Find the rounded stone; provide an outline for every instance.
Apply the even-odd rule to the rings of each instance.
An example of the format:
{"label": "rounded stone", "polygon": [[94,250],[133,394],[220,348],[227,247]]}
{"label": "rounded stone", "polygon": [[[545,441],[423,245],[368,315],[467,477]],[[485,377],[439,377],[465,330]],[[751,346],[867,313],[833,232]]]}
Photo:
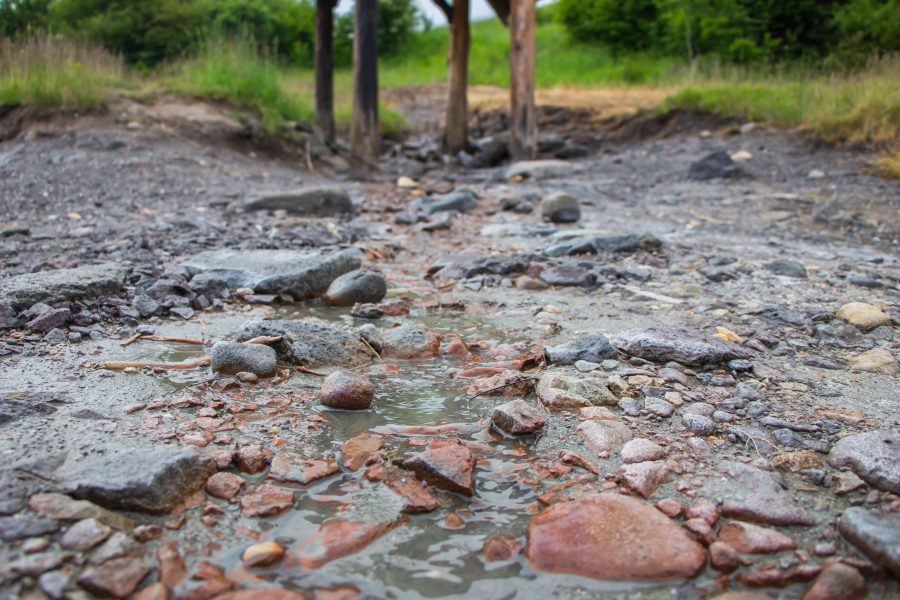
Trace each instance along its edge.
{"label": "rounded stone", "polygon": [[211,361],[211,368],[215,372],[232,375],[244,372],[248,372],[260,377],[272,377],[277,371],[277,352],[269,346],[262,344],[252,344],[220,341],[213,345],[210,351]]}
{"label": "rounded stone", "polygon": [[374,385],[367,379],[345,370],[338,370],[328,376],[322,384],[319,395],[320,404],[334,408],[355,410],[368,408],[374,398]]}
{"label": "rounded stone", "polygon": [[707,436],[713,435],[716,429],[716,425],[714,421],[708,417],[700,414],[692,413],[682,414],[682,423],[690,432],[696,435]]}
{"label": "rounded stone", "polygon": [[338,277],[331,284],[323,297],[324,302],[333,306],[351,306],[357,303],[379,303],[387,293],[387,284],[385,279],[381,274],[371,271],[355,270]]}
{"label": "rounded stone", "polygon": [[890,325],[891,321],[891,317],[876,306],[867,303],[857,302],[852,302],[843,305],[835,314],[836,318],[847,322],[863,331],[867,331],[883,325]]}
{"label": "rounded stone", "polygon": [[576,222],[580,219],[581,215],[580,207],[578,201],[572,196],[564,192],[558,192],[543,199],[541,205],[541,214],[543,219],[556,223],[563,223]]}

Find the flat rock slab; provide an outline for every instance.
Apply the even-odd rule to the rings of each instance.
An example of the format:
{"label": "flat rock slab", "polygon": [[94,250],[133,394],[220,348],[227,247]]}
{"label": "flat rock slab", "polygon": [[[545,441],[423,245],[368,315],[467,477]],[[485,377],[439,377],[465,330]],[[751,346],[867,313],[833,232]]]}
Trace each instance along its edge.
{"label": "flat rock slab", "polygon": [[238,335],[238,341],[246,341],[259,336],[282,336],[281,340],[271,345],[276,351],[279,359],[290,364],[312,367],[351,367],[369,362],[373,357],[373,350],[364,343],[360,335],[356,332],[318,319],[310,318],[298,320],[250,321],[243,324]]}
{"label": "flat rock slab", "polygon": [[726,484],[722,489],[706,495],[711,496],[721,494],[725,498],[722,505],[722,514],[727,517],[744,521],[775,525],[813,525],[817,521],[807,511],[797,504],[789,492],[784,489],[769,473],[739,462],[725,463],[722,469]]}
{"label": "flat rock slab", "polygon": [[532,519],[528,527],[526,555],[529,562],[538,570],[572,574],[607,580],[661,580],[694,578],[706,565],[706,551],[679,526],[661,512],[637,499],[614,494],[602,494],[593,498],[556,504]]}
{"label": "flat rock slab", "polygon": [[7,307],[13,311],[18,312],[39,302],[50,304],[57,302],[82,298],[93,298],[117,293],[123,284],[126,274],[126,267],[115,263],[104,263],[73,268],[18,275],[0,281],[0,307]]}
{"label": "flat rock slab", "polygon": [[293,214],[312,217],[329,217],[353,213],[354,209],[351,199],[346,190],[338,187],[326,186],[279,193],[265,194],[248,199],[244,205],[244,209],[249,212],[263,210],[284,210]]}
{"label": "flat rock slab", "polygon": [[330,284],[339,276],[359,268],[361,264],[358,251],[354,249],[339,251],[252,250],[223,249],[203,252],[180,264],[192,275],[205,273],[225,281],[230,288],[250,288],[260,294],[273,294],[288,293],[296,299],[306,299],[318,297],[327,290]]}
{"label": "flat rock slab", "polygon": [[835,468],[849,467],[862,479],[882,491],[900,494],[900,431],[881,431],[868,432],[845,437],[836,443],[829,454],[828,461]]}
{"label": "flat rock slab", "polygon": [[900,577],[900,515],[894,514],[881,514],[859,507],[851,507],[844,511],[838,523],[838,528],[842,536],[852,543],[874,562],[891,571],[895,576]]}
{"label": "flat rock slab", "polygon": [[70,454],[66,461],[52,476],[73,497],[89,500],[104,507],[159,514],[173,510],[187,497],[201,488],[206,481],[216,470],[215,461],[192,448],[180,449],[165,447],[121,451],[113,450],[83,457],[74,452]]}
{"label": "flat rock slab", "polygon": [[610,341],[619,350],[629,355],[656,362],[675,361],[685,365],[696,366],[711,364],[718,364],[739,358],[747,358],[751,355],[747,350],[736,344],[720,340],[686,328],[650,327],[652,328],[631,330],[611,336]]}
{"label": "flat rock slab", "polygon": [[476,460],[471,451],[463,446],[455,444],[449,444],[436,448],[430,448],[417,454],[405,461],[404,467],[412,471],[420,478],[437,487],[469,496],[474,495],[474,471]]}

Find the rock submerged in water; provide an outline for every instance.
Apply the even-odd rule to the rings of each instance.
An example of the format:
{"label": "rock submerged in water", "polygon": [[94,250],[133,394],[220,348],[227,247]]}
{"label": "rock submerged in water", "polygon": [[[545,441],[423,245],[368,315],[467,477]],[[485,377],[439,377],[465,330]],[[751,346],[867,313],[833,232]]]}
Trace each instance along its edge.
{"label": "rock submerged in water", "polygon": [[262,195],[249,199],[244,205],[244,209],[249,212],[263,210],[283,210],[298,215],[312,217],[330,217],[354,213],[354,209],[351,199],[346,190],[338,187],[328,186],[309,188],[291,192],[275,193]]}
{"label": "rock submerged in water", "polygon": [[367,379],[345,370],[339,370],[331,374],[324,380],[319,393],[319,403],[333,408],[353,410],[367,409],[371,404],[374,398],[375,389],[373,384]]}
{"label": "rock submerged in water", "polygon": [[67,269],[44,271],[13,276],[0,281],[0,307],[6,307],[15,313],[39,303],[52,304],[61,301],[82,298],[93,298],[117,293],[125,281],[126,267],[115,263],[104,263]]}
{"label": "rock submerged in water", "polygon": [[862,479],[882,491],[900,494],[900,431],[875,430],[842,438],[832,448],[828,456],[828,463],[835,468],[849,467]]}
{"label": "rock submerged in water", "polygon": [[675,361],[688,366],[697,366],[721,364],[733,359],[749,358],[750,354],[746,349],[732,342],[726,342],[687,328],[651,327],[646,329],[629,330],[610,337],[612,345],[626,354],[656,362]]}
{"label": "rock submerged in water", "polygon": [[363,304],[368,303],[374,304],[380,302],[387,293],[387,284],[385,278],[379,273],[371,271],[355,270],[340,276],[331,283],[322,299],[327,304],[334,306],[347,307],[359,303]]}
{"label": "rock submerged in water", "polygon": [[530,564],[538,570],[578,575],[607,580],[650,580],[689,579],[698,575],[706,564],[706,551],[679,526],[661,512],[634,498],[613,494],[602,494],[592,498],[556,504],[533,518],[528,526],[526,556]]}
{"label": "rock submerged in water", "polygon": [[248,321],[242,325],[238,334],[238,341],[245,341],[262,336],[282,337],[281,340],[272,344],[280,360],[289,364],[313,367],[352,367],[367,363],[373,358],[373,352],[363,341],[358,332],[314,318],[297,320],[276,320]]}
{"label": "rock submerged in water", "polygon": [[248,372],[260,377],[270,377],[275,375],[277,368],[277,352],[272,348],[263,344],[250,344],[234,342],[221,341],[214,344],[210,350],[211,362],[211,368],[213,372],[234,375],[244,372]]}
{"label": "rock submerged in water", "polygon": [[572,196],[564,192],[557,192],[543,199],[541,203],[541,215],[543,219],[555,223],[570,223],[577,222],[581,216],[581,210],[578,200]]}
{"label": "rock submerged in water", "polygon": [[231,288],[249,288],[260,294],[289,294],[295,299],[315,298],[324,293],[335,279],[344,274],[359,268],[361,263],[358,249],[351,249],[339,251],[299,250],[248,250],[226,249],[203,252],[180,264],[192,277],[201,274],[222,280]]}
{"label": "rock submerged in water", "polygon": [[595,363],[601,363],[604,359],[616,358],[616,351],[612,346],[608,338],[602,335],[588,335],[560,345],[544,348],[544,354],[549,364],[571,365],[579,361],[585,361]]}

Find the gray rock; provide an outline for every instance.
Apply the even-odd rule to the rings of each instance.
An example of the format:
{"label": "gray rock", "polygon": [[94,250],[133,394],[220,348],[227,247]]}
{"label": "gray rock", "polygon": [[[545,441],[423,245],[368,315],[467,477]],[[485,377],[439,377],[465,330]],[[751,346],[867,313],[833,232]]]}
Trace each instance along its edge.
{"label": "gray rock", "polygon": [[160,310],[161,304],[154,298],[146,294],[136,294],[132,302],[132,307],[137,310],[142,318],[146,318],[155,314]]}
{"label": "gray rock", "polygon": [[812,525],[817,521],[805,510],[797,504],[789,492],[767,472],[738,462],[731,462],[723,465],[723,473],[726,477],[710,482],[723,487],[707,493],[708,498],[720,494],[725,498],[722,504],[722,514],[726,517],[750,522],[777,525]]}
{"label": "gray rock", "polygon": [[590,449],[596,452],[610,452],[620,447],[632,438],[632,432],[626,424],[618,421],[609,421],[587,420],[577,426],[576,430]]}
{"label": "gray rock", "polygon": [[429,215],[441,212],[455,211],[463,214],[477,205],[477,197],[471,190],[465,189],[460,189],[452,192],[448,194],[425,198],[417,201],[416,206],[421,208],[425,213]]}
{"label": "gray rock", "polygon": [[193,277],[203,273],[221,279],[231,288],[251,288],[259,294],[273,294],[288,293],[296,299],[305,299],[317,297],[327,290],[328,286],[339,276],[359,268],[361,263],[358,251],[354,249],[338,251],[252,250],[238,250],[224,249],[204,252],[181,264]]}
{"label": "gray rock", "polygon": [[580,361],[585,361],[593,363],[600,363],[605,359],[610,359],[616,357],[616,352],[610,343],[607,337],[597,334],[582,337],[560,345],[544,348],[544,354],[548,364],[570,365]]}
{"label": "gray rock", "polygon": [[650,234],[623,234],[610,236],[580,236],[555,243],[544,250],[544,254],[554,257],[588,254],[595,254],[600,255],[633,253],[638,251],[655,252],[662,248],[662,241]]}
{"label": "gray rock", "polygon": [[5,517],[0,518],[0,540],[7,542],[53,533],[59,529],[60,525],[58,521],[31,513],[24,513],[24,514]]}
{"label": "gray rock", "polygon": [[690,165],[687,175],[687,179],[705,181],[703,180],[726,179],[737,177],[743,173],[739,166],[734,162],[726,151],[722,150],[718,150],[710,153]]}
{"label": "gray rock", "polygon": [[565,161],[557,160],[533,160],[531,161],[521,161],[513,164],[505,171],[505,178],[510,179],[516,177],[525,177],[535,179],[558,177],[571,174],[575,170],[574,165]]}
{"label": "gray rock", "polygon": [[673,405],[660,398],[649,397],[645,399],[644,407],[649,413],[660,417],[667,418],[673,414],[675,409]]}
{"label": "gray rock", "polygon": [[720,364],[736,358],[747,358],[751,355],[747,350],[736,344],[719,340],[696,331],[684,328],[650,327],[652,328],[631,330],[612,336],[610,340],[614,347],[626,354],[657,362],[676,361],[684,365],[697,366],[709,364]]}
{"label": "gray rock", "polygon": [[711,281],[719,283],[738,279],[739,277],[737,273],[726,267],[707,267],[699,269],[699,272]]}
{"label": "gray rock", "polygon": [[0,426],[13,421],[23,418],[38,415],[45,415],[53,413],[56,409],[51,405],[47,403],[27,398],[22,400],[0,396]]}
{"label": "gray rock", "polygon": [[392,358],[407,359],[429,359],[437,355],[441,338],[421,324],[403,323],[399,326],[383,330],[380,335],[384,354]]}
{"label": "gray rock", "polygon": [[104,263],[96,265],[84,266],[75,268],[17,275],[0,281],[0,305],[17,312],[40,302],[51,304],[62,301],[80,298],[93,298],[117,293],[124,282],[126,271],[123,266],[113,263]]}
{"label": "gray rock", "polygon": [[202,295],[210,299],[227,299],[231,296],[227,281],[210,272],[204,272],[196,275],[191,279],[188,285],[191,291],[199,295]]}
{"label": "gray rock", "polygon": [[87,500],[108,508],[130,510],[156,514],[169,512],[180,504],[187,497],[197,491],[217,469],[213,459],[203,455],[194,448],[177,449],[166,446],[140,449],[120,450],[112,449],[83,456],[78,453],[70,453],[63,465],[55,471],[54,478],[74,497]]}
{"label": "gray rock", "polygon": [[314,187],[296,191],[262,195],[249,199],[244,205],[245,211],[272,210],[284,210],[291,213],[309,217],[328,217],[354,213],[353,204],[347,191],[341,188],[333,187]]}
{"label": "gray rock", "polygon": [[709,436],[714,434],[716,430],[716,424],[711,418],[700,414],[692,413],[682,414],[682,424],[686,427],[689,432],[699,436]]}
{"label": "gray rock", "polygon": [[771,272],[777,275],[795,278],[807,278],[808,276],[806,269],[801,263],[789,260],[777,260],[767,265],[766,268]]}
{"label": "gray rock", "polygon": [[874,562],[892,572],[896,577],[900,577],[900,514],[880,514],[858,507],[850,507],[842,514],[838,524],[838,529],[843,537],[852,543]]}
{"label": "gray rock", "polygon": [[70,584],[70,577],[64,572],[60,570],[44,572],[38,579],[38,585],[45,594],[55,600],[63,598],[67,589]]}
{"label": "gray rock", "polygon": [[66,324],[71,317],[71,311],[67,308],[59,308],[47,311],[38,316],[26,323],[25,328],[30,331],[45,333],[62,326]]}
{"label": "gray rock", "polygon": [[518,435],[532,433],[542,428],[545,423],[543,415],[536,409],[523,400],[516,399],[493,408],[491,417],[492,423],[501,430],[514,435]]}
{"label": "gray rock", "polygon": [[544,220],[556,223],[570,223],[580,221],[581,213],[580,206],[578,200],[572,196],[564,192],[557,192],[543,199],[541,203],[541,215]]}
{"label": "gray rock", "polygon": [[648,461],[656,461],[665,458],[667,454],[666,450],[662,447],[648,439],[644,438],[635,438],[625,443],[621,450],[621,456],[623,463],[627,464],[640,463]]}
{"label": "gray rock", "polygon": [[862,479],[875,487],[884,491],[900,494],[900,432],[895,431],[877,430],[846,437],[837,442],[832,448],[827,460],[835,468],[849,467]]}
{"label": "gray rock", "polygon": [[379,273],[371,271],[355,270],[340,276],[332,282],[322,299],[327,304],[335,306],[352,306],[357,303],[379,303],[387,293],[387,284],[385,278]]}
{"label": "gray rock", "polygon": [[594,285],[596,281],[596,275],[589,269],[574,263],[563,263],[543,270],[539,276],[540,280],[550,285],[570,287],[590,287]]}
{"label": "gray rock", "polygon": [[271,377],[276,373],[278,355],[274,349],[264,344],[247,344],[234,342],[220,341],[213,345],[210,351],[212,371],[232,375],[243,372],[248,372],[260,377]]}
{"label": "gray rock", "polygon": [[282,340],[271,345],[275,350],[280,360],[290,364],[314,367],[356,366],[370,361],[374,354],[362,340],[359,333],[318,319],[310,318],[298,320],[249,321],[243,324],[238,335],[238,341],[244,341],[261,336],[281,336]]}

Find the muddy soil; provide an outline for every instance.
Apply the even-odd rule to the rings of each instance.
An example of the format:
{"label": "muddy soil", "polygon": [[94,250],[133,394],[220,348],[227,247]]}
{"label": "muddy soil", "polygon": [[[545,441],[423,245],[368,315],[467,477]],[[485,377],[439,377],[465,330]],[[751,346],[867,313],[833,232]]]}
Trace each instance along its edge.
{"label": "muddy soil", "polygon": [[[130,106],[102,114],[15,124],[18,134],[0,145],[0,256],[4,284],[24,274],[112,262],[126,270],[119,293],[51,303],[70,316],[44,328],[34,307],[6,311],[0,347],[0,535],[0,593],[8,597],[309,598],[709,598],[730,591],[756,591],[764,598],[799,598],[816,585],[817,598],[898,596],[900,525],[898,323],[900,296],[900,184],[872,176],[863,153],[816,146],[793,134],[690,114],[614,125],[579,111],[544,110],[543,159],[577,146],[579,156],[510,176],[508,163],[467,169],[471,156],[442,157],[432,126],[441,104],[436,100],[409,118],[424,132],[386,147],[383,172],[359,177],[339,159],[256,146],[241,123],[217,107]],[[166,300],[148,316],[134,309],[136,296],[159,281],[192,280],[177,264],[212,249],[319,249],[325,252],[358,247],[364,268],[384,274],[389,294],[367,310],[244,290],[200,300]],[[276,378],[243,378],[211,373],[210,367],[103,369],[108,361],[171,363],[205,358],[213,341],[235,339],[244,321],[312,318],[357,331],[373,343],[374,359],[351,370],[375,384],[371,408],[352,412],[324,407],[317,400],[323,376],[341,365],[280,365]],[[124,464],[127,493],[152,473],[163,473],[145,489],[172,490],[179,504],[162,511],[137,510],[119,497],[72,489],[61,472],[84,458],[105,465],[81,476],[101,483]],[[312,217],[282,210],[246,212],[246,198],[328,184],[348,190],[356,214]],[[449,449],[473,457],[472,496],[438,478],[413,476],[414,457]],[[494,408],[520,396],[545,420],[535,434],[512,436],[491,424]],[[420,327],[441,338],[440,346],[402,359],[377,346],[397,324]],[[548,361],[545,349],[587,336],[604,336],[615,348],[596,360]],[[158,449],[212,458],[201,477],[162,468],[151,458]],[[689,179],[692,164],[720,149],[734,160],[726,178]],[[554,377],[603,388],[560,405],[540,387]],[[600,518],[597,497],[612,494],[635,500],[602,531],[579,534]],[[575,222],[556,222],[541,215],[560,191],[575,199],[581,212]],[[683,353],[693,335],[735,354],[691,362]],[[464,190],[474,193],[474,204],[428,214],[428,200]],[[624,340],[660,327],[667,350],[653,355]],[[472,123],[480,136],[502,134],[503,115],[486,110]],[[877,322],[856,322],[839,308],[854,301],[870,305]],[[881,520],[876,528],[849,534],[855,509]],[[379,442],[356,463],[348,463],[350,439]],[[437,469],[465,479],[467,465],[453,459]],[[251,547],[266,558],[255,565],[244,552]],[[654,442],[622,449],[626,437]],[[858,435],[879,430],[876,447]],[[224,480],[241,487],[225,500]],[[71,497],[93,499],[74,509]]]}

